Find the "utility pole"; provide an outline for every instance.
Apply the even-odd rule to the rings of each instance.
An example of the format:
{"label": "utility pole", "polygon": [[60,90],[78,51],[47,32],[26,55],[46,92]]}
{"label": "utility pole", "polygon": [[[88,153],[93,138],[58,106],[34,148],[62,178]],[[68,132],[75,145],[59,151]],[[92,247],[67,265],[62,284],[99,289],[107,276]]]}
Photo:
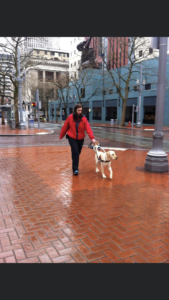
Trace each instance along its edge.
{"label": "utility pole", "polygon": [[137,81],[136,84],[137,85],[137,89],[139,92],[139,107],[138,116],[138,120],[136,126],[136,127],[140,128],[141,126],[141,94],[144,88],[145,82],[144,80],[142,83],[142,63],[140,66],[140,84],[138,79]]}
{"label": "utility pole", "polygon": [[[104,59],[102,60],[103,72],[103,101],[102,105],[104,108]],[[105,42],[104,44],[105,40],[103,36],[102,40],[102,44],[103,44],[103,42],[105,47]],[[104,54],[103,50],[104,50],[102,45],[102,53],[101,53],[104,58]]]}
{"label": "utility pole", "polygon": [[146,160],[145,163],[145,170],[153,172],[167,172],[168,170],[168,159],[167,154],[163,149],[163,133],[164,111],[165,97],[166,75],[167,53],[167,42],[168,38],[166,37],[159,37],[159,59],[158,74],[157,95],[156,102],[155,125],[155,129],[153,135],[153,143],[152,148],[147,154]]}
{"label": "utility pole", "polygon": [[40,125],[39,114],[39,110],[41,107],[40,108],[39,97],[39,89],[37,89],[35,95],[35,100],[37,101],[38,115],[38,129],[40,129]]}

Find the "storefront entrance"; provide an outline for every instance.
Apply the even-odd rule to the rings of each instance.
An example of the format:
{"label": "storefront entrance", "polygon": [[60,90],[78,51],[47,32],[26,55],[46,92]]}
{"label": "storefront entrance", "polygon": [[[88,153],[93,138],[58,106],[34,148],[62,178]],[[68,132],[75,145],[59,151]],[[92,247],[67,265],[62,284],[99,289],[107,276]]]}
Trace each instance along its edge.
{"label": "storefront entrance", "polygon": [[143,124],[155,124],[155,119],[156,103],[156,96],[151,96],[149,97],[144,97],[144,107],[143,120]]}
{"label": "storefront entrance", "polygon": [[[127,122],[128,124],[129,121],[132,122],[132,116],[133,105],[137,106],[137,99],[136,97],[134,98],[128,98],[127,100],[126,107],[125,122]],[[134,120],[133,122],[136,123],[137,113],[138,112],[134,112]]]}
{"label": "storefront entrance", "polygon": [[87,107],[83,107],[83,113],[89,122],[89,108]]}
{"label": "storefront entrance", "polygon": [[[133,106],[127,106],[126,109],[125,122],[130,122],[128,121],[132,122],[132,112]],[[134,123],[136,123],[137,112],[134,112]]]}
{"label": "storefront entrance", "polygon": [[117,99],[113,100],[115,99],[111,100],[106,100],[106,121],[110,121],[111,119],[115,119],[113,120],[117,119]]}

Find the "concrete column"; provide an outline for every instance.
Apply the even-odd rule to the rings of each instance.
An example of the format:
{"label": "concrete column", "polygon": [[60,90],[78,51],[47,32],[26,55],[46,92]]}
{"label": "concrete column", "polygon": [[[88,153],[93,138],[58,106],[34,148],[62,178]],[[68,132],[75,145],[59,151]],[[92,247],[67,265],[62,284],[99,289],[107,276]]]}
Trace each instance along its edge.
{"label": "concrete column", "polygon": [[106,101],[104,98],[104,106],[101,107],[101,123],[105,123],[105,107]]}
{"label": "concrete column", "polygon": [[[54,94],[53,97],[54,95],[54,100],[56,100],[56,89],[54,89]],[[56,82],[56,70],[54,73],[54,82]]]}
{"label": "concrete column", "polygon": [[45,70],[43,70],[43,82],[45,82]]}
{"label": "concrete column", "polygon": [[160,37],[160,45],[159,56],[158,77],[157,93],[156,104],[155,125],[155,129],[153,135],[153,143],[152,148],[147,154],[146,160],[145,163],[145,170],[153,172],[167,172],[168,170],[168,159],[167,154],[163,149],[163,135],[164,111],[165,97],[166,75],[167,53],[167,42],[168,38],[166,37]]}
{"label": "concrete column", "polygon": [[54,119],[56,122],[56,106],[54,101]]}

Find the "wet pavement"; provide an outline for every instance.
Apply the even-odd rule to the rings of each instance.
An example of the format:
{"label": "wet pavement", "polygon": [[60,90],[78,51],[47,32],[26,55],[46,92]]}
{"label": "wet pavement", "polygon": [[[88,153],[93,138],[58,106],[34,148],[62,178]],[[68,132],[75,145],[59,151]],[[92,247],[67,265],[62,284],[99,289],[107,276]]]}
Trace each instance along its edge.
{"label": "wet pavement", "polygon": [[144,171],[146,151],[136,151],[132,150],[116,151],[118,161],[112,161],[113,179],[109,179],[109,171],[105,169],[106,179],[102,178],[101,173],[95,173],[94,151],[84,147],[80,158],[79,176],[73,176],[71,168],[71,156],[70,147],[64,146],[42,147],[16,148],[1,149],[0,168],[0,262],[17,262],[21,263],[50,262],[57,263],[61,262],[78,263],[94,262],[99,263],[118,263],[169,262],[169,207],[168,203],[169,195],[169,179],[168,172],[161,174],[151,173]]}
{"label": "wet pavement", "polygon": [[[0,263],[144,263],[169,263],[169,173],[150,173],[144,170],[144,167],[147,151],[143,150],[138,151],[142,146],[137,144],[138,136],[130,131],[130,137],[134,142],[126,141],[129,134],[121,132],[121,140],[115,128],[108,128],[100,131],[96,130],[95,135],[103,147],[121,147],[128,150],[115,150],[118,160],[112,161],[113,179],[109,179],[109,171],[105,168],[106,179],[102,178],[101,173],[95,173],[95,166],[94,151],[86,147],[91,142],[86,135],[85,144],[80,157],[79,176],[73,176],[72,171],[71,152],[66,139],[59,140],[60,127],[52,134],[41,136],[28,136],[0,137]],[[144,132],[145,136],[140,136],[140,141],[146,137],[150,139],[151,132]]]}
{"label": "wet pavement", "polygon": [[[124,129],[111,128],[95,127],[93,125],[92,129],[96,138],[102,146],[122,148],[142,150],[150,150],[152,147],[152,143],[153,139],[152,138],[153,132],[151,131]],[[61,141],[59,138],[61,128],[61,124],[43,124],[42,131],[49,130],[50,133],[51,129],[53,133],[51,134],[28,136],[16,136],[12,137],[4,136],[0,136],[0,148],[9,147],[14,147],[39,146],[44,145],[48,146],[55,145],[68,145],[68,142],[65,137]],[[163,147],[166,152],[169,152],[169,131],[164,131],[164,136]],[[89,146],[90,140],[86,134],[84,146]]]}

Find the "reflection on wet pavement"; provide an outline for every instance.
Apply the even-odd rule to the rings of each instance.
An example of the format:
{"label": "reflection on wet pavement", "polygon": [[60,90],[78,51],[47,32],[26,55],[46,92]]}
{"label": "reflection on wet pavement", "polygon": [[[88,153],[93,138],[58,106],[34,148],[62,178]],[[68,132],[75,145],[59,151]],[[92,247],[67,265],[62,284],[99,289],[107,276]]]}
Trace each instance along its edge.
{"label": "reflection on wet pavement", "polygon": [[[144,147],[144,149],[151,149],[152,145],[152,140],[153,142],[152,136],[152,132],[147,134],[148,133],[145,134],[143,131],[142,134],[143,136],[134,135],[132,130],[128,131],[128,133],[114,132],[110,129],[103,130],[97,129],[93,129],[93,130],[95,137],[114,141],[122,143],[125,143],[129,144],[128,148],[138,147]],[[168,136],[168,134],[164,134],[163,147],[164,150],[168,152],[169,152],[169,140],[164,139]],[[149,137],[144,136],[146,135],[149,136]]]}
{"label": "reflection on wet pavement", "polygon": [[144,171],[144,165],[147,152],[130,150],[116,152],[118,160],[112,161],[113,179],[109,179],[109,171],[105,168],[106,179],[102,178],[101,172],[95,173],[94,151],[83,146],[81,155],[78,176],[73,176],[72,171],[71,153],[70,146],[63,146],[15,148],[0,149],[0,263],[6,262],[33,263],[39,262],[44,263],[50,262],[59,263],[63,262],[76,263],[94,262],[99,263],[116,263],[169,262],[169,216],[169,207],[168,203],[169,195],[169,179],[168,172],[160,174]]}

